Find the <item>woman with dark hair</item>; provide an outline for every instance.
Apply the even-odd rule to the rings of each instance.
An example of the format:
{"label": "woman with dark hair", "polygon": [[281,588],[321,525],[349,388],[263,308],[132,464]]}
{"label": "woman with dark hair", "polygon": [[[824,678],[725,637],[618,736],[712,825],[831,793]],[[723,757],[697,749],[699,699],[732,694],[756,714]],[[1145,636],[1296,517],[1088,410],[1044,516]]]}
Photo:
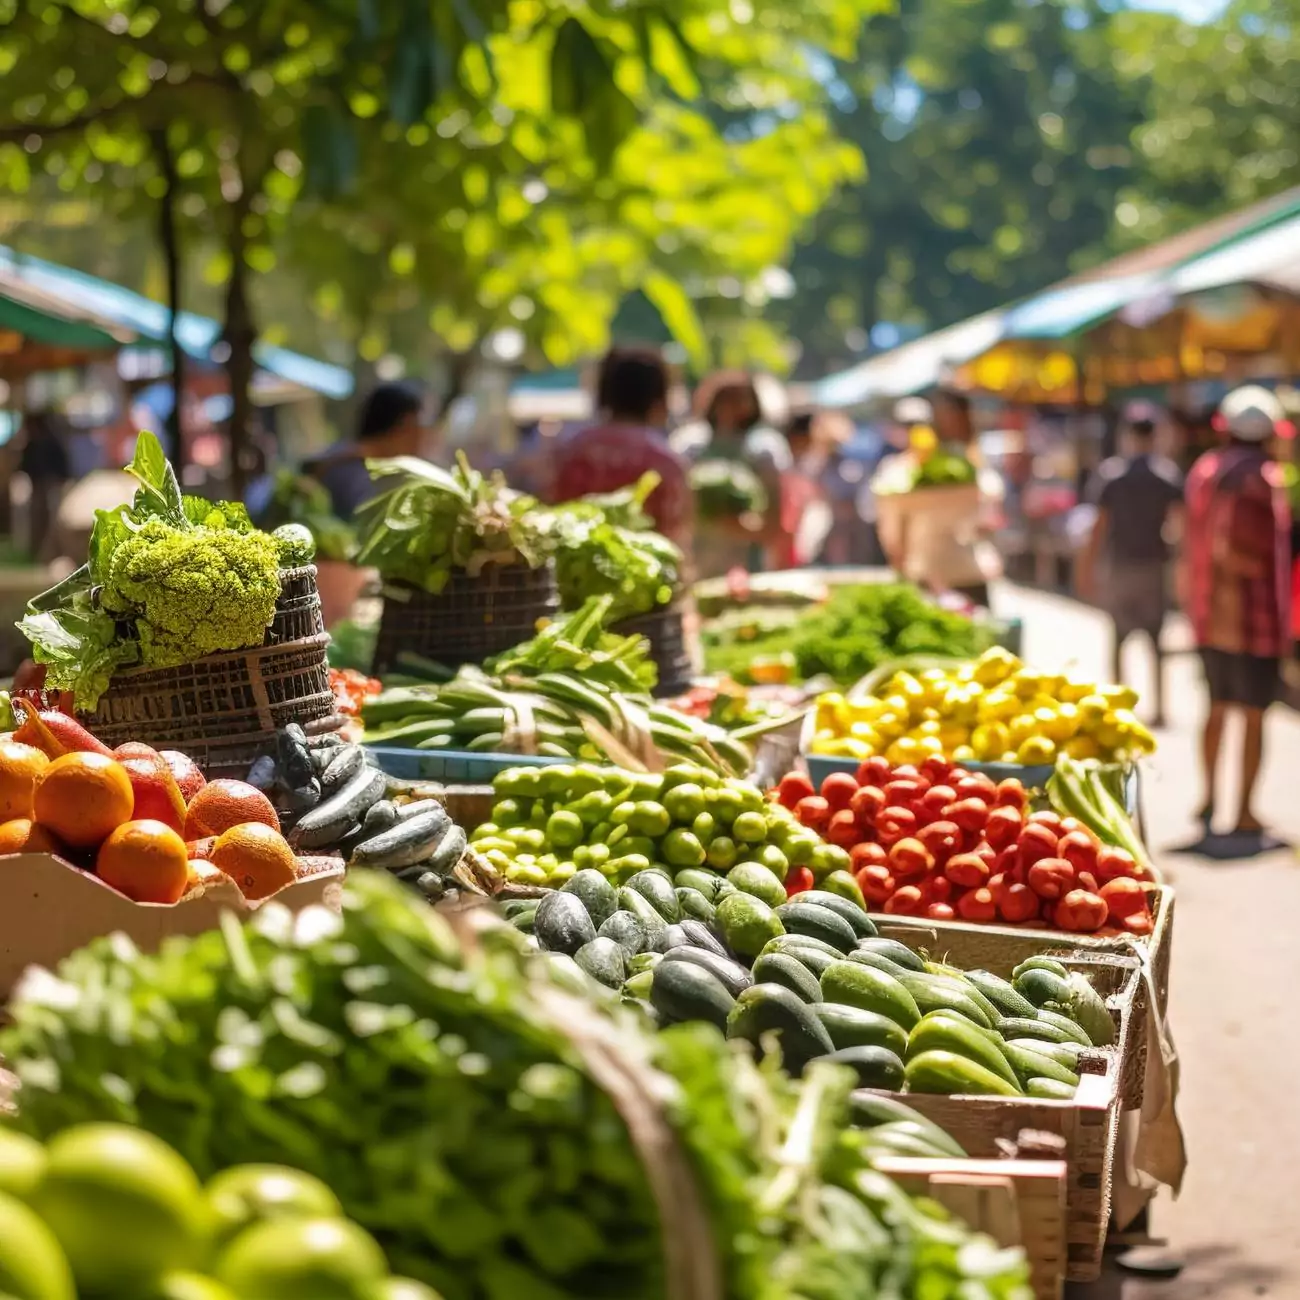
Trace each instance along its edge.
{"label": "woman with dark hair", "polygon": [[671,439],[672,447],[693,463],[733,461],[759,481],[766,499],[766,509],[753,517],[700,519],[697,523],[696,557],[699,577],[719,576],[737,568],[759,571],[779,565],[784,532],[781,518],[782,484],[794,465],[789,443],[783,434],[763,422],[763,406],[754,379],[743,371],[717,372],[702,382],[696,392],[694,405],[698,418],[676,430]]}
{"label": "woman with dark hair", "polygon": [[364,463],[369,458],[387,458],[405,455],[415,456],[423,454],[428,426],[424,418],[425,394],[419,384],[404,382],[382,382],[371,391],[361,411],[356,439],[338,444],[308,468],[329,491],[334,512],[340,519],[351,519],[358,507],[371,498],[377,490]]}
{"label": "woman with dark hair", "polygon": [[657,351],[638,348],[614,348],[603,358],[598,375],[596,399],[601,419],[560,441],[555,453],[554,478],[548,495],[554,504],[594,493],[607,493],[632,486],[649,470],[659,475],[659,483],[646,504],[657,530],[687,550],[690,542],[691,502],[686,462],[670,448],[665,431],[668,411],[669,371]]}

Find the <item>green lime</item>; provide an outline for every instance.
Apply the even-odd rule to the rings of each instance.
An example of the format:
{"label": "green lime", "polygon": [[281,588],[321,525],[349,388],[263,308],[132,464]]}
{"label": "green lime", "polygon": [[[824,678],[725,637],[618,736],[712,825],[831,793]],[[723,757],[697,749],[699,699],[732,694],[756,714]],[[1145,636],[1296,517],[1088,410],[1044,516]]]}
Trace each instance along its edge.
{"label": "green lime", "polygon": [[765,866],[783,882],[789,870],[790,863],[785,853],[774,845],[767,844],[762,846],[755,855],[755,860]]}
{"label": "green lime", "polygon": [[737,816],[732,828],[732,835],[737,841],[756,844],[764,842],[767,837],[767,822],[762,813],[755,811],[746,811]]}
{"label": "green lime", "polygon": [[851,869],[851,861],[849,853],[838,846],[822,843],[813,852],[809,865],[816,880],[821,881],[832,872]]}
{"label": "green lime", "polygon": [[0,1294],[13,1300],[75,1300],[77,1295],[68,1261],[51,1231],[32,1210],[12,1196],[0,1192]]}
{"label": "green lime", "polygon": [[657,802],[642,800],[637,803],[632,817],[628,824],[635,835],[656,839],[668,832],[672,824],[672,820],[666,808]]}
{"label": "green lime", "polygon": [[0,1125],[0,1191],[24,1200],[28,1198],[43,1172],[46,1162],[45,1148],[36,1139]]}
{"label": "green lime", "polygon": [[507,798],[498,801],[492,808],[492,821],[499,827],[504,828],[522,824],[526,819],[526,814],[520,805],[519,801],[513,798]]}
{"label": "green lime", "polygon": [[440,1294],[424,1284],[413,1279],[393,1277],[380,1284],[377,1300],[442,1300]]}
{"label": "green lime", "polygon": [[265,1164],[250,1164],[232,1167],[215,1176],[207,1185],[206,1194],[217,1241],[228,1241],[245,1228],[256,1222],[287,1217],[326,1218],[343,1216],[342,1206],[331,1189],[314,1176],[284,1166]]}
{"label": "green lime", "polygon": [[706,857],[709,865],[717,871],[725,872],[739,860],[739,848],[731,838],[726,836],[720,836],[713,839],[707,848]]}
{"label": "green lime", "polygon": [[701,786],[693,782],[687,782],[676,786],[664,793],[662,797],[663,805],[674,822],[683,825],[690,825],[706,808],[705,795]]}
{"label": "green lime", "polygon": [[214,1275],[243,1300],[371,1300],[378,1283],[389,1275],[384,1253],[371,1236],[355,1224],[343,1219],[278,1219],[256,1224],[240,1234],[218,1259]]}
{"label": "green lime", "polygon": [[204,1193],[194,1172],[179,1154],[155,1136],[123,1125],[89,1124],[64,1131],[48,1143],[46,1171],[32,1195],[32,1203],[62,1244],[80,1289],[91,1293],[133,1290],[165,1273],[195,1267],[206,1254],[210,1225]]}
{"label": "green lime", "polygon": [[582,819],[573,811],[559,810],[550,814],[545,827],[546,837],[554,847],[565,849],[579,845],[585,837],[586,829]]}
{"label": "green lime", "polygon": [[689,830],[677,829],[668,833],[664,838],[660,847],[664,861],[672,866],[680,868],[698,867],[706,861],[706,853],[698,838]]}
{"label": "green lime", "polygon": [[192,1272],[178,1272],[165,1275],[147,1294],[147,1300],[240,1300],[227,1287],[212,1278]]}
{"label": "green lime", "polygon": [[702,811],[694,819],[691,825],[691,830],[706,848],[712,841],[718,833],[718,826],[713,814],[707,811]]}

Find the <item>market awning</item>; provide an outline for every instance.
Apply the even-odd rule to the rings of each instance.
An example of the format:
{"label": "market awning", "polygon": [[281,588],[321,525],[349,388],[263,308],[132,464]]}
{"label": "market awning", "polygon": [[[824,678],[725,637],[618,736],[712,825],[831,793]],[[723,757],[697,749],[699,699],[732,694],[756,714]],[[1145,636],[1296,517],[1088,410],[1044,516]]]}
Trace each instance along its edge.
{"label": "market awning", "polygon": [[13,276],[0,273],[0,375],[14,379],[44,370],[82,363],[97,356],[109,354],[135,337],[134,333],[90,312],[75,309]]}
{"label": "market awning", "polygon": [[[13,282],[27,286],[66,309],[70,316],[80,312],[93,314],[152,344],[164,344],[168,338],[168,308],[137,293],[94,276],[0,247],[0,283]],[[259,342],[253,350],[257,364],[278,377],[338,401],[350,395],[354,384],[349,370]],[[216,321],[186,311],[177,315],[176,334],[183,350],[198,361],[213,362],[213,347],[220,341],[221,329]]]}

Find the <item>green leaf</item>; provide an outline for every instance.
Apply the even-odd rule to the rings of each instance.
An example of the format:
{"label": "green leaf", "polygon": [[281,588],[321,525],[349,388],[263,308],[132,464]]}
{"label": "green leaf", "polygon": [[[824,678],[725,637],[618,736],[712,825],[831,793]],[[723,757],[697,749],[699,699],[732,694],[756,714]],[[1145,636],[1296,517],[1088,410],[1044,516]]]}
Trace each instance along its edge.
{"label": "green leaf", "polygon": [[675,339],[686,351],[693,365],[700,369],[706,368],[709,361],[708,347],[702,324],[691,300],[679,283],[661,270],[651,270],[646,275],[641,287],[646,296],[659,312],[665,324]]}
{"label": "green leaf", "polygon": [[127,520],[130,507],[120,506],[111,511],[97,510],[88,546],[88,570],[93,583],[102,584],[107,580],[112,556],[118,545],[130,535],[131,527]]}
{"label": "green leaf", "polygon": [[141,485],[132,508],[132,513],[139,522],[148,517],[160,517],[177,527],[186,527],[186,522],[182,505],[182,494],[173,469],[167,460],[159,440],[151,431],[141,431],[138,435],[133,459],[126,469]]}

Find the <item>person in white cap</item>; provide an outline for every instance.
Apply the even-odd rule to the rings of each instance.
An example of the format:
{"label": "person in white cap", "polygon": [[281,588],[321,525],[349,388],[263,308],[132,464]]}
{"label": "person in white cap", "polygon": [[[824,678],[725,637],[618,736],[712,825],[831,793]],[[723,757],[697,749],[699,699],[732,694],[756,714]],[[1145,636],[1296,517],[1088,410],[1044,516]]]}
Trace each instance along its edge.
{"label": "person in white cap", "polygon": [[1240,712],[1244,720],[1240,797],[1233,834],[1260,838],[1263,829],[1253,809],[1253,797],[1262,759],[1264,714],[1278,694],[1281,658],[1290,643],[1289,539],[1290,509],[1278,469],[1266,445],[1285,416],[1279,400],[1267,389],[1252,384],[1232,391],[1222,401],[1216,423],[1227,443],[1202,455],[1189,472],[1186,488],[1186,542],[1184,548],[1183,598],[1204,668],[1211,703],[1201,742],[1206,796],[1200,816],[1208,832],[1214,815],[1218,761],[1225,719],[1230,711]]}

